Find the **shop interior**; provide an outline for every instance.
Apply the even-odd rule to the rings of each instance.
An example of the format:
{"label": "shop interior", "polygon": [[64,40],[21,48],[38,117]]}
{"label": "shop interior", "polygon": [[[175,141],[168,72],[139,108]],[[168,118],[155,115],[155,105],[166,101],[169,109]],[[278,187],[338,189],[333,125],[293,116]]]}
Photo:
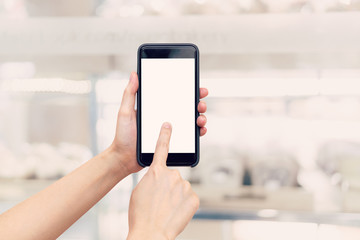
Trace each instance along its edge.
{"label": "shop interior", "polygon": [[[146,0],[59,0],[5,0],[0,2],[0,213],[49,185],[108,147],[114,137],[116,118],[123,92],[131,72],[136,70],[138,45],[150,42],[193,42],[200,48],[200,85],[209,89],[207,104],[208,134],[201,138],[200,164],[194,168],[179,168],[183,177],[190,181],[201,202],[200,207],[194,218],[178,239],[186,240],[221,239],[226,240],[301,239],[318,240],[357,239],[360,234],[360,43],[360,0],[226,0],[182,0],[176,1]],[[58,239],[126,239],[128,230],[127,213],[130,194],[133,188],[146,171],[145,169],[121,182],[103,199]]]}

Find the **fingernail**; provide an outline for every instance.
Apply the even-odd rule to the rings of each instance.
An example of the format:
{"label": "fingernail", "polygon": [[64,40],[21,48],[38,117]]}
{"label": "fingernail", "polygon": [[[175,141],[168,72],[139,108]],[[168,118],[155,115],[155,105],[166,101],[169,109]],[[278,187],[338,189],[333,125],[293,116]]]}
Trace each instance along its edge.
{"label": "fingernail", "polygon": [[167,122],[166,121],[163,125],[164,128],[171,128],[171,124]]}

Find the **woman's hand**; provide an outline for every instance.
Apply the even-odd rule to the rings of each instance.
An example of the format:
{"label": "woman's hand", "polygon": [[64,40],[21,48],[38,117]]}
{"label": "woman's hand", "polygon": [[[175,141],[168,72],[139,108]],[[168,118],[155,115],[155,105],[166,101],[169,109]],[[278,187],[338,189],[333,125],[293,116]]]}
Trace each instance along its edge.
{"label": "woman's hand", "polygon": [[[119,159],[119,163],[122,168],[125,168],[128,174],[136,172],[142,169],[142,167],[138,165],[136,158],[136,139],[137,135],[136,118],[136,112],[134,108],[135,102],[135,98],[138,87],[139,86],[137,74],[134,72],[130,75],[130,80],[124,92],[120,108],[118,115],[115,139],[109,149],[112,154],[116,156],[117,159]],[[207,130],[205,126],[207,121],[205,115],[200,115],[197,120],[197,123],[200,128],[200,136],[205,135]],[[207,108],[205,101],[200,101],[198,105],[198,111],[201,113],[205,113]],[[200,88],[200,98],[205,98],[208,94],[208,90],[205,88]]]}
{"label": "woman's hand", "polygon": [[164,123],[161,129],[155,152],[153,161],[148,171],[135,188],[130,199],[129,214],[129,231],[128,240],[135,239],[173,240],[180,234],[188,223],[192,218],[199,206],[199,199],[192,189],[190,183],[182,179],[178,171],[167,168],[166,163],[169,148],[169,144],[171,133],[171,125],[168,123]]}
{"label": "woman's hand", "polygon": [[[107,149],[53,184],[0,215],[0,239],[56,239],[116,185],[120,181],[131,173],[141,169],[136,160],[136,113],[134,109],[136,92],[138,87],[137,75],[132,73],[129,83],[125,91],[118,116],[116,135],[112,145]],[[156,160],[146,177],[147,181],[142,181],[136,189],[133,195],[131,209],[131,223],[136,219],[137,224],[131,224],[132,233],[143,234],[136,228],[144,223],[144,216],[151,218],[160,213],[159,218],[162,222],[155,220],[156,228],[150,230],[157,230],[156,234],[164,233],[170,236],[174,236],[180,232],[195,211],[198,203],[188,183],[184,182],[175,172],[167,169],[165,164],[171,129],[167,128],[162,132],[160,145],[156,151]],[[198,122],[203,135],[206,131],[205,127],[206,117],[199,117]],[[155,204],[158,200],[169,200],[168,205],[149,205],[144,204]],[[207,106],[203,103],[199,103],[199,112],[205,112]],[[202,88],[202,97],[207,96],[207,90]],[[144,196],[148,197],[147,202],[141,203]],[[144,211],[148,215],[140,216]],[[147,236],[138,239],[149,239]],[[155,190],[154,186],[159,186]],[[157,206],[157,210],[152,208]]]}

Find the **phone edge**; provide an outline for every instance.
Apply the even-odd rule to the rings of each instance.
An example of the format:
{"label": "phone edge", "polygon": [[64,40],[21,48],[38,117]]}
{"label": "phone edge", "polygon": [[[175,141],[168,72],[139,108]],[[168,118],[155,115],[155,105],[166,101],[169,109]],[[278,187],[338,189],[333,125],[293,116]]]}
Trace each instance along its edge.
{"label": "phone edge", "polygon": [[197,119],[200,115],[197,107],[199,103],[200,99],[200,67],[199,60],[200,62],[200,53],[199,49],[196,44],[190,43],[143,43],[138,47],[137,54],[137,71],[139,86],[137,92],[137,140],[136,151],[137,161],[140,166],[145,167],[151,166],[141,162],[141,154],[139,148],[140,141],[140,137],[141,133],[140,132],[141,124],[139,107],[141,100],[141,92],[140,88],[141,84],[141,48],[148,46],[190,46],[194,48],[196,56],[195,59],[195,68],[196,74],[195,85],[196,83],[195,90],[195,149],[196,159],[194,163],[190,165],[170,165],[176,167],[190,167],[192,168],[198,165],[200,160],[200,127],[196,123]]}

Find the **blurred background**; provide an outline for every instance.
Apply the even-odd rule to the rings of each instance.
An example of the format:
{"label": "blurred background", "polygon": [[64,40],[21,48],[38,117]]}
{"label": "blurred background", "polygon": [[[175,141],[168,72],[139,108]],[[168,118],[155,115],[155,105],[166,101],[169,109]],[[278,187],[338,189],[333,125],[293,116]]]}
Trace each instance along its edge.
{"label": "blurred background", "polygon": [[[0,5],[0,213],[52,183],[107,147],[113,139],[117,112],[130,72],[136,70],[136,51],[140,44],[150,42],[193,42],[200,48],[201,86],[209,88],[208,107],[208,133],[201,141],[201,162],[195,169],[181,168],[182,175],[192,183],[201,200],[200,208],[193,220],[178,239],[222,239],[226,240],[301,239],[321,240],[346,239],[359,239],[360,233],[360,0],[180,0],[176,1],[146,0],[1,0]],[[145,170],[120,182],[109,194],[60,237],[60,239],[126,239],[128,201],[133,187],[143,174]]]}

